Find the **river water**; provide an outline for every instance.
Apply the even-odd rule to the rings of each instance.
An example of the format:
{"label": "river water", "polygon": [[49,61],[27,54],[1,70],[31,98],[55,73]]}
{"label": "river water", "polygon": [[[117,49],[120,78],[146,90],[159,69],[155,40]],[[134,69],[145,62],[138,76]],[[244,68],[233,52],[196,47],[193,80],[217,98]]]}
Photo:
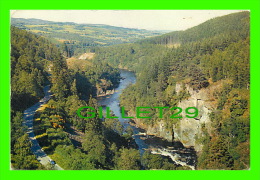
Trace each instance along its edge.
{"label": "river water", "polygon": [[160,154],[163,156],[168,156],[175,164],[190,167],[191,169],[195,169],[196,159],[196,152],[191,148],[185,148],[180,142],[176,142],[172,143],[157,137],[153,136],[147,136],[143,134],[139,134],[145,132],[144,130],[136,127],[129,124],[129,119],[122,118],[120,108],[120,102],[119,97],[123,90],[130,85],[136,83],[136,78],[134,73],[129,71],[124,70],[120,70],[121,79],[119,86],[115,89],[115,93],[107,96],[98,97],[98,102],[99,106],[105,106],[109,107],[112,112],[117,116],[119,120],[122,124],[125,130],[129,125],[133,129],[134,133],[134,138],[140,152],[140,154],[143,154],[145,150],[150,149],[155,154]]}

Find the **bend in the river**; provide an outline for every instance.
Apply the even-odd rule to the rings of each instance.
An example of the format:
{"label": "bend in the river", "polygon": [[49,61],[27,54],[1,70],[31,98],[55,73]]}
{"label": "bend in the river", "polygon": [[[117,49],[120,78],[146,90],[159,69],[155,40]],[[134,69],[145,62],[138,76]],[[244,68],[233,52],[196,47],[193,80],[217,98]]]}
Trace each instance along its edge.
{"label": "bend in the river", "polygon": [[[196,159],[196,155],[194,150],[178,145],[182,143],[178,142],[174,145],[170,143],[165,143],[165,141],[160,138],[153,138],[152,143],[147,144],[144,139],[149,139],[149,136],[148,138],[143,135],[140,131],[140,129],[136,127],[129,124],[129,119],[123,119],[121,113],[119,103],[120,105],[119,97],[123,90],[131,84],[133,84],[136,82],[136,78],[134,73],[126,70],[120,70],[120,74],[122,78],[119,85],[115,90],[114,94],[109,95],[101,97],[98,98],[98,102],[100,106],[105,106],[109,107],[112,112],[116,115],[123,126],[125,129],[128,125],[129,126],[133,129],[135,135],[133,136],[141,154],[143,154],[145,150],[149,148],[155,149],[151,152],[153,153],[160,154],[163,156],[167,156],[173,161],[177,164],[187,166],[194,170],[195,169]],[[158,144],[155,143],[157,142]]]}

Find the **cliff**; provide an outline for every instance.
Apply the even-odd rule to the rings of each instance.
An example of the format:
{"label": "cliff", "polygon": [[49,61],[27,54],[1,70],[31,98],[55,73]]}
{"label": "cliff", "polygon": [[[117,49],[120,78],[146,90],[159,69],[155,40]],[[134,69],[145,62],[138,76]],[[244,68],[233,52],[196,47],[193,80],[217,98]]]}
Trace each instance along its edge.
{"label": "cliff", "polygon": [[[206,128],[209,134],[210,134],[212,128],[211,123],[209,116],[212,111],[216,108],[217,104],[217,100],[214,98],[213,93],[216,89],[220,89],[222,87],[223,81],[219,81],[219,82],[212,84],[208,87],[196,91],[192,89],[189,85],[185,84],[186,90],[191,96],[188,98],[179,102],[177,106],[182,108],[183,110],[182,114],[183,118],[178,121],[173,127],[172,129],[166,128],[166,123],[162,120],[153,125],[154,126],[144,124],[141,119],[135,119],[136,126],[137,126],[146,130],[148,134],[152,134],[167,139],[168,141],[172,141],[172,131],[174,134],[174,141],[180,141],[185,147],[189,147],[193,146],[197,152],[202,150],[203,145],[199,143],[196,139],[198,139],[203,136],[201,127],[205,124],[205,128]],[[186,118],[184,109],[189,107],[195,107],[199,110],[199,114],[197,118]],[[175,90],[177,94],[181,91],[183,86],[181,83],[177,83]]]}

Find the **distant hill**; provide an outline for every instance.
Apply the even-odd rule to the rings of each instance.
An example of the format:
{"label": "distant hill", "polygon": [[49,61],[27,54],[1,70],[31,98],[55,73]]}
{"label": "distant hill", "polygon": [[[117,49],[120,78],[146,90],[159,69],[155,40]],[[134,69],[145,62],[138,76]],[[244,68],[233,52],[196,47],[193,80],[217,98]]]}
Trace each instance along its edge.
{"label": "distant hill", "polygon": [[90,47],[97,46],[106,46],[116,44],[120,44],[125,43],[134,42],[138,40],[162,34],[166,32],[156,31],[150,31],[141,29],[137,29],[118,27],[100,24],[78,24],[71,22],[54,22],[37,19],[11,18],[11,24],[21,29],[24,29],[33,33],[50,38],[56,43],[60,42],[73,45],[74,48]]}
{"label": "distant hill", "polygon": [[209,38],[223,38],[225,35],[225,38],[229,36],[244,37],[248,35],[246,34],[249,34],[249,12],[247,11],[243,11],[245,12],[240,12],[218,17],[211,19],[203,23],[191,28],[184,31],[177,31],[164,34],[160,36],[149,38],[142,40],[139,41],[139,43],[147,43],[156,44],[173,45],[178,46],[185,43],[198,41]]}
{"label": "distant hill", "polygon": [[207,61],[207,57],[198,57],[202,55],[210,55],[217,49],[222,51],[233,43],[236,43],[240,41],[245,41],[250,36],[250,13],[244,10],[243,12],[235,13],[211,19],[199,25],[183,31],[177,31],[150,38],[143,39],[131,44],[121,44],[97,49],[96,52],[95,59],[106,61],[111,65],[115,67],[123,67],[138,72],[142,72],[145,64],[151,65],[152,60],[153,58],[155,62],[164,57],[166,52],[169,57],[165,58],[175,62],[171,64],[171,68],[173,68],[175,73],[179,69],[179,72],[178,76],[185,71],[180,70],[181,66],[177,66],[175,70],[172,65],[182,63],[187,59],[185,68],[191,65],[191,59],[194,58],[193,64],[198,65],[203,58]]}

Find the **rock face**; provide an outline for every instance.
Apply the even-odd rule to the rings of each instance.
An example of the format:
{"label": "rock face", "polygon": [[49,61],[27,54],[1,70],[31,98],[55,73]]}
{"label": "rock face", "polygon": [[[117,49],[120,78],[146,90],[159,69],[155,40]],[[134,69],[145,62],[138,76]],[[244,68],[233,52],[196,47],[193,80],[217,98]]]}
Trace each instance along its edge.
{"label": "rock face", "polygon": [[101,79],[99,80],[100,82],[96,84],[97,93],[97,97],[109,95],[113,94],[115,91],[115,90],[108,81],[104,79]]}
{"label": "rock face", "polygon": [[[140,119],[135,119],[136,125],[147,130],[147,134],[152,134],[166,139],[171,142],[174,136],[174,140],[179,141],[186,147],[193,146],[197,152],[202,150],[203,145],[196,142],[196,138],[200,138],[202,135],[203,137],[201,128],[203,123],[210,134],[211,128],[211,122],[209,117],[211,110],[215,109],[216,103],[215,99],[213,97],[213,93],[215,89],[218,85],[212,86],[202,89],[198,91],[194,91],[189,85],[185,85],[186,89],[191,95],[188,99],[180,101],[177,106],[183,109],[182,115],[183,119],[182,117],[171,130],[167,129],[165,123],[162,121],[158,122],[155,125],[151,126],[143,124]],[[185,109],[189,107],[195,107],[199,110],[199,114],[197,118],[187,118],[186,116]],[[182,89],[182,84],[176,83],[176,89],[177,95]],[[172,134],[173,131],[173,136]]]}
{"label": "rock face", "polygon": [[[211,127],[209,115],[212,110],[214,105],[212,104],[212,100],[210,99],[211,95],[210,93],[212,93],[211,88],[202,89],[199,91],[195,91],[190,87],[186,84],[186,89],[190,93],[191,97],[178,103],[178,107],[181,107],[183,110],[189,107],[195,107],[199,110],[199,114],[197,118],[187,118],[184,110],[182,114],[183,117],[176,125],[173,129],[174,133],[175,140],[178,140],[182,142],[184,146],[194,146],[194,147],[196,151],[200,151],[203,145],[196,143],[196,136],[198,138],[202,136],[201,129],[202,124],[205,124],[205,126],[209,131]],[[179,93],[181,85],[176,84],[176,92]]]}
{"label": "rock face", "polygon": [[115,90],[114,89],[110,90],[103,90],[102,88],[98,88],[100,89],[97,89],[97,97],[99,97],[109,95],[114,94]]}

